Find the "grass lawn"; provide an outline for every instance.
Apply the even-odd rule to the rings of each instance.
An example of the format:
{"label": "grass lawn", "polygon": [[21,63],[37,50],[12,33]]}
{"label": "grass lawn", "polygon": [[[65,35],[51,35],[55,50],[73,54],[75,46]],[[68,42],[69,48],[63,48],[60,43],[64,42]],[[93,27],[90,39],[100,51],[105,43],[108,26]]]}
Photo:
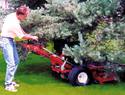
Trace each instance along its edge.
{"label": "grass lawn", "polygon": [[14,93],[5,91],[4,88],[3,84],[4,84],[5,69],[6,63],[5,63],[1,54],[0,52],[0,95],[125,95],[125,83],[114,83],[116,84],[110,83],[109,85],[109,83],[102,85],[96,84],[92,84],[87,86],[81,87],[74,87],[69,84],[70,83],[65,82],[60,79],[61,80],[56,79],[55,77],[51,75],[51,71],[49,67],[50,65],[49,61],[46,59],[36,55],[32,54],[29,55],[27,60],[25,62],[21,62],[18,69],[16,76],[17,81],[20,83],[21,87],[19,87],[18,92]]}

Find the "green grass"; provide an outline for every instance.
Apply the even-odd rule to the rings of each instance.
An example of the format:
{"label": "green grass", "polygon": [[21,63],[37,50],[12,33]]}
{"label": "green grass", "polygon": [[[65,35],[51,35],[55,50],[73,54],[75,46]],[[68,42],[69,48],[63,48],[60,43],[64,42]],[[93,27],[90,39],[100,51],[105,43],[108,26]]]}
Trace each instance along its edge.
{"label": "green grass", "polygon": [[50,64],[48,60],[39,56],[33,55],[35,54],[30,54],[28,58],[25,62],[21,62],[18,69],[16,76],[17,81],[20,83],[21,87],[19,87],[18,92],[14,93],[5,91],[4,88],[3,83],[4,85],[5,68],[6,64],[3,59],[2,55],[0,54],[1,58],[0,56],[0,95],[125,95],[125,83],[114,83],[116,84],[110,83],[109,85],[109,83],[102,85],[96,84],[92,84],[87,86],[81,87],[74,87],[69,84],[70,83],[65,82],[60,79],[61,80],[56,79],[55,77],[51,75]]}

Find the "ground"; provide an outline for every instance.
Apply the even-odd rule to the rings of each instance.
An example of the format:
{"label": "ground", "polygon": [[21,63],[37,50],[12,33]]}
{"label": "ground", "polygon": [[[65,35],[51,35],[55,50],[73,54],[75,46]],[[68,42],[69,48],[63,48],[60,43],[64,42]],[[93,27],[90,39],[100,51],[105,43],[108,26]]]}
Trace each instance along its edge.
{"label": "ground", "polygon": [[32,54],[29,55],[27,60],[26,61],[22,61],[19,66],[16,76],[16,80],[20,83],[21,87],[18,88],[19,91],[15,93],[9,92],[4,90],[4,85],[3,87],[4,82],[5,70],[6,63],[5,63],[2,55],[0,52],[0,95],[125,95],[124,92],[125,88],[125,84],[124,82],[116,83],[107,83],[103,85],[97,84],[93,84],[86,86],[79,87],[75,87],[71,85],[67,82],[60,79],[60,80],[54,77],[51,73],[49,60],[46,59]]}

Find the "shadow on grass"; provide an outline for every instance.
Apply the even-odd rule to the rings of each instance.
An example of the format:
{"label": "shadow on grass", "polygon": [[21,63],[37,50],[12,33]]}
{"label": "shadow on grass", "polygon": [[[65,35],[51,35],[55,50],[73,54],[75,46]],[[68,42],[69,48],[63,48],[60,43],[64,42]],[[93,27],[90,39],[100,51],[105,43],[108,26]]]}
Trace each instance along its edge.
{"label": "shadow on grass", "polygon": [[58,76],[54,75],[53,74],[50,67],[50,64],[46,63],[37,63],[35,64],[25,64],[19,67],[18,72],[18,79],[24,82],[24,83],[33,84],[54,84],[52,83],[57,84],[68,84],[67,81]]}
{"label": "shadow on grass", "polygon": [[51,66],[45,63],[37,63],[35,64],[26,64],[22,66],[19,67],[18,72],[21,73],[26,73],[31,74],[29,73],[35,74],[39,74],[44,72],[48,72],[49,71],[50,72],[51,71],[50,67]]}

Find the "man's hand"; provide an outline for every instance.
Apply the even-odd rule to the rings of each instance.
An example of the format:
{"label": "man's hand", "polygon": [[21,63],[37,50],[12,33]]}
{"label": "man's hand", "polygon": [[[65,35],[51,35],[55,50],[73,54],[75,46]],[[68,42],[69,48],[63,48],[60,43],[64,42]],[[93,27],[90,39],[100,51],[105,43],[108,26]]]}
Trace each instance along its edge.
{"label": "man's hand", "polygon": [[33,36],[29,34],[25,34],[25,37],[24,35],[23,39],[28,40],[34,40],[38,41],[38,37],[37,36]]}
{"label": "man's hand", "polygon": [[32,39],[38,41],[38,37],[36,36],[32,36]]}

